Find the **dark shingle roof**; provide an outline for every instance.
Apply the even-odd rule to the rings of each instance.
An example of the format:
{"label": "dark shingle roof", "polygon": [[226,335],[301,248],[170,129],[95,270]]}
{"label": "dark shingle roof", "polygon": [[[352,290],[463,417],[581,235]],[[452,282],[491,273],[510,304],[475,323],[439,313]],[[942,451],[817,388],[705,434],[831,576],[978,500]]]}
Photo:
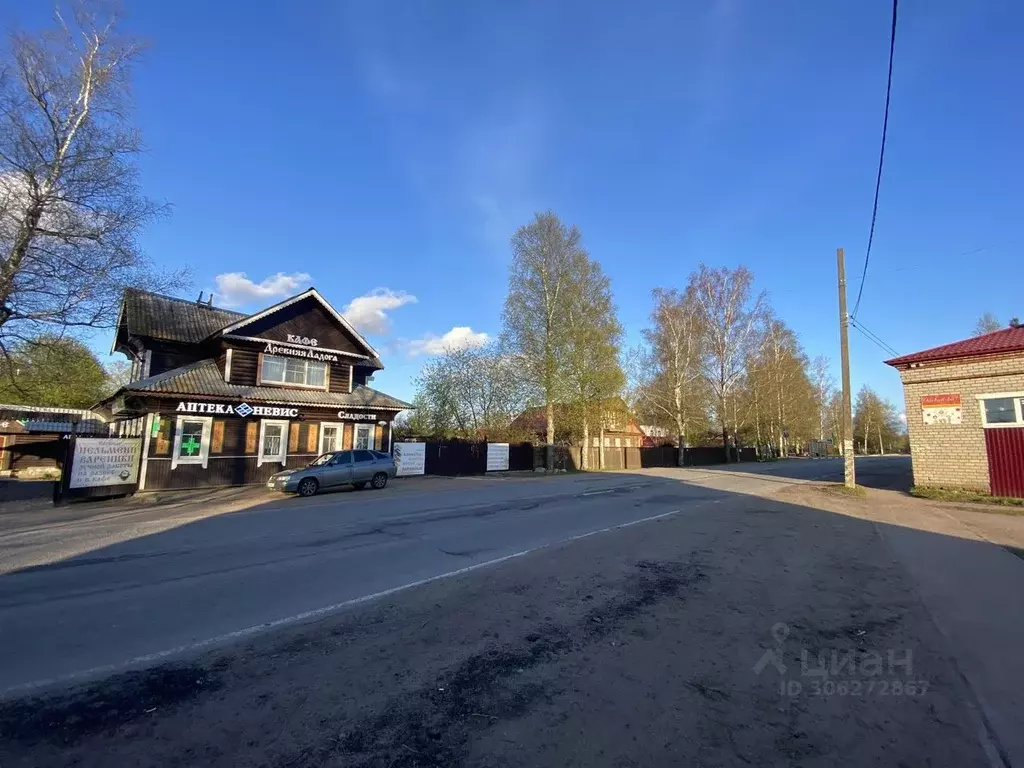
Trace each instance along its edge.
{"label": "dark shingle roof", "polygon": [[885,361],[889,365],[897,367],[915,363],[932,362],[1010,352],[1024,352],[1024,326],[1012,326],[1007,328],[965,340],[937,347]]}
{"label": "dark shingle roof", "polygon": [[191,301],[128,288],[124,293],[122,322],[130,336],[144,336],[162,340],[197,344],[222,328],[247,316],[246,314],[209,306]]}
{"label": "dark shingle roof", "polygon": [[328,407],[361,407],[403,409],[413,407],[407,403],[363,385],[357,385],[351,393],[332,393],[316,390],[230,384],[225,382],[214,360],[207,359],[128,384],[122,390],[129,393],[148,393],[158,395],[227,397],[250,402],[265,402]]}

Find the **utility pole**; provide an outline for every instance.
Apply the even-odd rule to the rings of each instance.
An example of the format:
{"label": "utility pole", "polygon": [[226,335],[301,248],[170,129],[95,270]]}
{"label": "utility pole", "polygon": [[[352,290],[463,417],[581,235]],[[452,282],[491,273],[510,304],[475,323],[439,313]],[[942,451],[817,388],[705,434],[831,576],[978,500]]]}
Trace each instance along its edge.
{"label": "utility pole", "polygon": [[843,426],[842,447],[844,462],[844,478],[846,487],[851,488],[856,487],[855,472],[851,391],[848,335],[847,297],[844,254],[843,248],[838,248],[837,253],[841,356],[842,380],[842,422]]}

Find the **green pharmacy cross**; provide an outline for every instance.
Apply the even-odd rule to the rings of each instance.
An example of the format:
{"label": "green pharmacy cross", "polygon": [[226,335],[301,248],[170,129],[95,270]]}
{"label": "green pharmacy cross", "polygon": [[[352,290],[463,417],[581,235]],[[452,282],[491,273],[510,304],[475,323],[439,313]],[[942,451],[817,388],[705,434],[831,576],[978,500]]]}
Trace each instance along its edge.
{"label": "green pharmacy cross", "polygon": [[197,452],[201,446],[200,442],[196,442],[195,436],[190,435],[187,440],[182,443],[182,447],[187,455],[191,456]]}

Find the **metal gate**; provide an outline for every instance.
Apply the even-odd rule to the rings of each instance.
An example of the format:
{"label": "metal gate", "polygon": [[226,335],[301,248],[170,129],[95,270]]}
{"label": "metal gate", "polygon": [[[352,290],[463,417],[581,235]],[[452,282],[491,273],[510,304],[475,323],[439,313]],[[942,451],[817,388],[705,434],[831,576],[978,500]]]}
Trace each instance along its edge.
{"label": "metal gate", "polygon": [[992,496],[1024,498],[1024,428],[987,428],[985,434]]}

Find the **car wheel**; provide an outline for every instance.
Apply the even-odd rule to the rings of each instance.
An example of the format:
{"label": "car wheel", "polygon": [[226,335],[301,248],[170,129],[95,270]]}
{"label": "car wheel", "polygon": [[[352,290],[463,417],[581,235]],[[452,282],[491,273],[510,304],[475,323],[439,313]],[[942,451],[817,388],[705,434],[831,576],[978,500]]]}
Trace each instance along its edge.
{"label": "car wheel", "polygon": [[372,485],[374,489],[382,489],[386,486],[388,481],[388,477],[386,473],[381,472],[374,475],[372,479]]}
{"label": "car wheel", "polygon": [[356,490],[361,490],[365,488],[366,484],[366,482],[357,482],[352,484],[352,487]]}
{"label": "car wheel", "polygon": [[298,485],[297,490],[298,496],[309,497],[314,495],[317,493],[319,484],[317,480],[313,478],[304,478]]}

